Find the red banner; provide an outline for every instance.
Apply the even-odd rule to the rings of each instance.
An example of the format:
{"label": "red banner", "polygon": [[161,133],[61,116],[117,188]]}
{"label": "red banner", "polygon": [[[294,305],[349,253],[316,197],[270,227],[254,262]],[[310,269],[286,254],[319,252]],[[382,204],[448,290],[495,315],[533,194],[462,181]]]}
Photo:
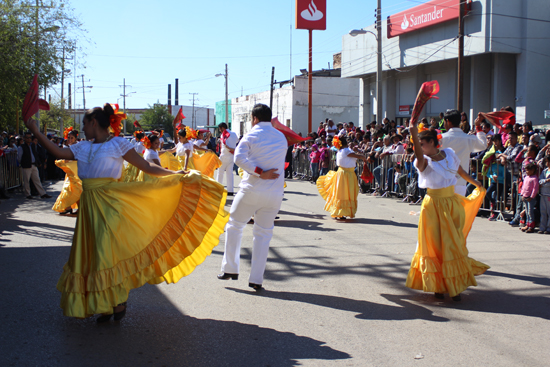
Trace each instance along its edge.
{"label": "red banner", "polygon": [[459,8],[460,0],[433,0],[423,4],[402,12],[389,16],[387,24],[387,37],[390,38],[431,26],[454,19],[458,19],[459,15]]}
{"label": "red banner", "polygon": [[326,30],[326,0],[296,0],[296,14],[295,27],[296,29],[319,30]]}

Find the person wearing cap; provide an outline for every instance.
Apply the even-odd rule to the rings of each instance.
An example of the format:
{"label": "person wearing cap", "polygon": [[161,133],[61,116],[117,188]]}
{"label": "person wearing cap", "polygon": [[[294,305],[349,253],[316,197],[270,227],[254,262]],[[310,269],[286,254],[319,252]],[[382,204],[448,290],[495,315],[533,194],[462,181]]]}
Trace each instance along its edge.
{"label": "person wearing cap", "polygon": [[[448,111],[444,114],[445,126],[447,132],[442,134],[442,138],[440,141],[441,149],[452,148],[453,150],[460,159],[461,167],[467,171],[470,166],[470,153],[477,152],[487,149],[487,140],[486,135],[483,131],[481,125],[482,116],[479,113],[475,121],[476,135],[468,135],[460,128],[461,116],[459,111],[453,109]],[[457,175],[458,180],[455,186],[455,193],[466,196],[466,181]]]}
{"label": "person wearing cap", "polygon": [[233,196],[234,194],[233,174],[234,156],[236,146],[238,142],[238,138],[237,134],[229,130],[227,123],[221,123],[218,125],[221,135],[220,139],[221,147],[220,159],[222,163],[218,170],[216,179],[221,184],[223,184],[223,176],[226,175],[226,184],[228,196]]}
{"label": "person wearing cap", "polygon": [[250,219],[254,216],[252,257],[249,281],[249,286],[258,292],[262,289],[263,279],[271,239],[273,235],[274,221],[283,200],[284,172],[285,157],[288,145],[287,140],[283,134],[272,126],[271,122],[272,114],[271,109],[263,104],[256,104],[252,110],[252,128],[243,138],[235,150],[235,163],[244,171],[240,186],[240,190],[236,195],[231,206],[229,220],[226,227],[225,248],[221,269],[222,273],[217,276],[219,280],[238,279],[239,274],[240,252],[243,231]]}

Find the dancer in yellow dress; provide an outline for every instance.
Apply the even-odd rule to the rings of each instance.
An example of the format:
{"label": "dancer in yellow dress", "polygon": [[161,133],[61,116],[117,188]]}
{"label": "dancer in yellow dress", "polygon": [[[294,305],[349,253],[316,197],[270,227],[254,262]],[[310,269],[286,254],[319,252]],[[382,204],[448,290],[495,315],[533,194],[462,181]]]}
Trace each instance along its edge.
{"label": "dancer in yellow dress", "polygon": [[[58,160],[54,163],[67,174],[66,175],[63,187],[55,203],[52,208],[52,210],[57,211],[61,215],[75,214],[78,209],[78,203],[82,190],[82,183],[78,175],[77,162],[73,160]],[[67,148],[78,143],[78,132],[71,127],[64,130],[64,137],[67,142]]]}
{"label": "dancer in yellow dress", "polygon": [[[185,172],[189,169],[195,169],[193,158],[194,144],[189,140],[197,137],[196,131],[187,126],[184,128],[179,129],[177,134],[178,142],[174,148],[166,150],[166,154],[163,155],[161,159],[161,165],[164,167],[174,167],[177,163]],[[172,153],[177,153],[175,158]]]}
{"label": "dancer in yellow dress", "polygon": [[[66,316],[81,318],[103,313],[96,321],[102,322],[124,318],[129,291],[146,283],[157,284],[162,282],[173,283],[192,272],[211,252],[218,243],[228,219],[224,206],[227,193],[220,184],[197,173],[174,172],[149,163],[139,156],[129,141],[119,137],[110,137],[109,126],[113,126],[116,136],[120,128],[121,115],[108,103],[103,108],[97,107],[86,112],[83,120],[85,136],[92,141],[85,141],[65,149],[60,148],[47,139],[38,129],[34,120],[26,120],[26,125],[48,151],[59,158],[78,161],[78,171],[83,183],[83,191],[70,256],[56,287],[62,293],[61,306]],[[124,159],[149,175],[158,176],[154,180],[143,182],[119,182]],[[166,200],[159,206],[159,198],[172,198],[177,200]]]}
{"label": "dancer in yellow dress", "polygon": [[210,132],[200,130],[197,135],[197,139],[193,142],[194,146],[193,155],[193,160],[195,169],[199,170],[203,174],[211,178],[214,178],[214,172],[223,164],[219,158],[214,152],[207,148],[207,145],[204,140],[208,141],[210,137]]}
{"label": "dancer in yellow dress", "polygon": [[324,210],[330,212],[331,217],[344,221],[347,217],[354,218],[357,210],[357,199],[359,191],[358,179],[355,172],[356,160],[359,159],[366,161],[366,157],[362,155],[355,153],[349,148],[345,137],[334,137],[333,144],[338,150],[336,157],[338,171],[329,171],[327,175],[319,177],[316,182],[318,190],[322,197],[326,202]]}
{"label": "dancer in yellow dress", "polygon": [[[439,149],[438,135],[435,130],[426,130],[418,134],[418,127],[413,119],[409,127],[416,157],[414,164],[419,173],[418,181],[419,187],[428,189],[421,208],[418,231],[417,247],[406,282],[406,287],[435,293],[436,298],[443,298],[446,292],[456,301],[462,300],[460,294],[468,287],[477,285],[474,276],[485,272],[489,266],[468,257],[466,239],[483,200],[485,191],[480,182],[470,177],[460,165],[460,160],[452,149]],[[457,181],[456,174],[477,187],[467,199],[453,191]]]}

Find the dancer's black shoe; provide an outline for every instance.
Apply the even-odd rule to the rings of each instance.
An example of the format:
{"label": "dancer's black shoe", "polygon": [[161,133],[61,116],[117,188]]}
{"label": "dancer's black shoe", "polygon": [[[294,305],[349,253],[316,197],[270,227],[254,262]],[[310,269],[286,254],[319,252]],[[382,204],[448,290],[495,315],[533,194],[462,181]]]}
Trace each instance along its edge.
{"label": "dancer's black shoe", "polygon": [[221,280],[226,280],[230,279],[234,280],[238,280],[238,274],[228,273],[222,273],[218,275],[217,274],[217,278]]}

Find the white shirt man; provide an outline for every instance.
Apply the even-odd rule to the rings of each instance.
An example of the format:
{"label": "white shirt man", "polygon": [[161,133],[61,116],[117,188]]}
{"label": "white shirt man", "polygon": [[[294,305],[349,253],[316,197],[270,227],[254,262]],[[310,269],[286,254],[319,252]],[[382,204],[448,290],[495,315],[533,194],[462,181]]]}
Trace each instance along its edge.
{"label": "white shirt man", "polygon": [[325,128],[327,135],[328,136],[333,137],[335,136],[337,132],[337,128],[334,124],[332,120],[331,121],[329,118],[327,127]]}
{"label": "white shirt man", "polygon": [[[467,172],[469,171],[470,164],[470,153],[477,152],[487,149],[487,142],[486,135],[481,128],[481,121],[479,117],[475,120],[477,135],[469,135],[463,132],[463,130],[458,127],[460,123],[460,113],[455,110],[448,110],[445,114],[445,128],[448,132],[442,134],[442,139],[440,143],[441,149],[448,148],[452,148],[459,158],[463,169]],[[457,175],[458,180],[455,186],[455,193],[465,196],[466,192],[466,181]]]}
{"label": "white shirt man", "polygon": [[235,151],[235,163],[244,170],[243,178],[240,185],[240,190],[236,195],[230,210],[230,218],[226,227],[225,250],[221,268],[222,274],[217,275],[220,280],[237,279],[239,274],[240,250],[243,230],[250,219],[254,216],[252,260],[249,286],[258,291],[262,288],[263,278],[271,239],[273,234],[274,220],[283,200],[284,172],[285,158],[287,150],[287,141],[283,134],[274,128],[271,123],[271,111],[267,105],[257,104],[252,110],[253,127],[241,141]]}
{"label": "white shirt man", "polygon": [[223,176],[226,175],[226,185],[229,197],[230,196],[234,195],[234,178],[233,174],[234,156],[234,152],[238,142],[238,137],[235,133],[227,129],[227,123],[220,123],[218,126],[222,135],[221,140],[221,148],[220,159],[223,165],[218,169],[217,176],[217,181],[223,185]]}

